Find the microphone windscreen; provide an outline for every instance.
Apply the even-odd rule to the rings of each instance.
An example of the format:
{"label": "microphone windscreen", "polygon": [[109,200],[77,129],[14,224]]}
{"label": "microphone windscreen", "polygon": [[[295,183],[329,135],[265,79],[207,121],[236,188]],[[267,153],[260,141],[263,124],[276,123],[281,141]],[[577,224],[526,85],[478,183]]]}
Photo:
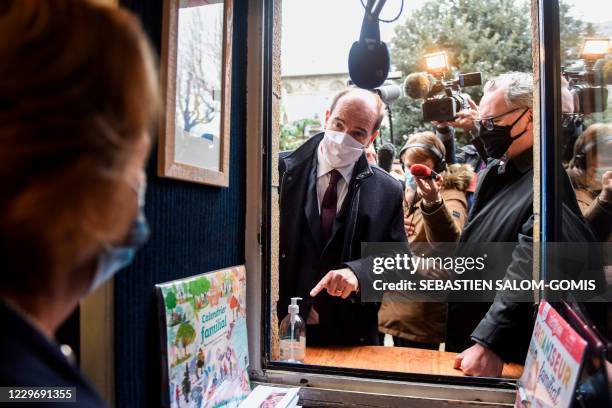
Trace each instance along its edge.
{"label": "microphone windscreen", "polygon": [[369,43],[365,41],[358,41],[353,44],[349,53],[348,65],[349,73],[352,82],[357,86],[364,89],[373,89],[382,85],[387,78],[390,66],[390,56],[386,44],[380,41]]}
{"label": "microphone windscreen", "polygon": [[394,85],[390,85],[382,86],[376,89],[376,91],[379,95],[385,104],[390,105],[401,96],[401,89],[398,85],[392,84]]}
{"label": "microphone windscreen", "polygon": [[390,143],[386,143],[378,149],[377,155],[378,157],[378,164],[384,171],[391,172],[393,162],[395,158],[396,150],[394,145]]}
{"label": "microphone windscreen", "polygon": [[413,99],[421,99],[425,98],[428,94],[431,88],[431,82],[426,74],[422,73],[413,73],[408,75],[404,83],[404,94],[407,95]]}
{"label": "microphone windscreen", "polygon": [[437,173],[435,173],[432,169],[425,165],[421,164],[412,164],[414,165],[410,166],[410,171],[413,176],[419,178],[426,178],[430,177],[433,178],[437,177]]}

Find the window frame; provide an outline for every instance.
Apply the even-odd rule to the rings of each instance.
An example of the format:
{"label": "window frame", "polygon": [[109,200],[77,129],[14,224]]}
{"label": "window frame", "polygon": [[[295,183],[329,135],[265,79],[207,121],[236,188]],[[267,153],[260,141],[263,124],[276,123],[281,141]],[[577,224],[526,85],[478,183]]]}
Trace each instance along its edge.
{"label": "window frame", "polygon": [[[418,401],[419,406],[438,406],[435,401],[461,401],[468,404],[514,402],[516,380],[443,376],[363,370],[335,367],[307,366],[271,361],[268,336],[271,332],[271,299],[272,223],[271,219],[273,160],[272,154],[273,98],[280,98],[280,84],[274,83],[274,53],[280,51],[280,44],[274,44],[275,12],[280,10],[282,0],[249,0],[247,91],[247,128],[252,130],[247,137],[247,204],[245,244],[248,281],[247,290],[250,301],[248,306],[250,371],[253,382],[284,384],[305,387],[306,395],[316,395],[320,398],[330,398],[329,402],[343,402],[350,393],[370,394],[383,401],[383,396],[403,402]],[[560,64],[544,64],[543,61],[555,61],[554,56],[559,56],[559,29],[558,0],[531,0],[533,36],[538,35],[533,41],[534,77],[541,86],[534,92],[534,106],[539,106],[534,113],[534,160],[540,164],[534,167],[534,212],[545,228],[553,228],[560,214],[553,208],[558,190],[549,188],[558,184],[559,174],[555,171],[554,160],[560,154],[559,149],[551,149],[539,135],[552,131],[556,142],[560,133],[554,131],[560,128],[560,102],[554,98],[560,94]],[[533,237],[547,242],[550,236],[549,230],[544,234],[537,229]],[[546,263],[541,257],[539,262]]]}

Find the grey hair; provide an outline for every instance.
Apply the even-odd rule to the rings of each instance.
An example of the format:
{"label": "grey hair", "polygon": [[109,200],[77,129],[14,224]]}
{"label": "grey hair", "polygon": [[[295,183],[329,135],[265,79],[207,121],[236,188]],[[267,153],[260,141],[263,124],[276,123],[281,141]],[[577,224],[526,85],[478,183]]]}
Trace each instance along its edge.
{"label": "grey hair", "polygon": [[486,83],[484,89],[485,92],[492,91],[504,86],[506,87],[506,91],[505,96],[508,107],[515,108],[527,107],[532,108],[533,104],[533,73],[517,72],[508,72],[495,77]]}

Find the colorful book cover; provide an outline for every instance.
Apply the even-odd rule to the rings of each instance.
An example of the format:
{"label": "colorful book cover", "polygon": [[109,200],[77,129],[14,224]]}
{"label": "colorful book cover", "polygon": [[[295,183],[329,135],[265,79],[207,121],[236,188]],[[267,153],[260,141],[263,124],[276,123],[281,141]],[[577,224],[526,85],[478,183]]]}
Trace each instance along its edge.
{"label": "colorful book cover", "polygon": [[268,386],[258,385],[252,392],[246,400],[242,404],[239,408],[296,408],[298,401],[300,388],[288,388]]}
{"label": "colorful book cover", "polygon": [[164,398],[165,406],[173,408],[192,408],[237,407],[251,392],[248,376],[248,351],[246,317],[246,276],[244,266],[237,266],[183,279],[156,285],[162,317],[161,321],[162,347],[166,348],[162,354],[165,358],[163,369],[166,391]]}
{"label": "colorful book cover", "polygon": [[539,306],[538,314],[530,344],[523,373],[518,382],[515,407],[528,407],[532,408],[547,407],[563,408],[570,406],[575,390],[586,348],[587,343],[561,316],[548,302],[542,301]]}

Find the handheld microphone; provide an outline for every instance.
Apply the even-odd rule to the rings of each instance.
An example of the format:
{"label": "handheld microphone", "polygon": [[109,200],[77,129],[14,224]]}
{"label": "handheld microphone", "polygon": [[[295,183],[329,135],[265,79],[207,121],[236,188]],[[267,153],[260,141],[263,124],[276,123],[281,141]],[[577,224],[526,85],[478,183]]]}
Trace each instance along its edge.
{"label": "handheld microphone", "polygon": [[430,177],[433,181],[434,180],[438,177],[438,173],[437,173],[433,170],[427,166],[422,164],[413,164],[409,169],[413,176],[419,178],[425,179]]}
{"label": "handheld microphone", "polygon": [[429,78],[427,74],[418,72],[417,73],[413,73],[407,76],[404,82],[404,94],[408,96],[413,99],[423,99],[427,97],[432,87],[432,83]]}
{"label": "handheld microphone", "polygon": [[372,89],[381,86],[387,78],[390,66],[390,58],[388,49],[385,43],[380,40],[380,32],[378,16],[386,0],[380,0],[376,8],[372,11],[375,0],[368,0],[364,17],[362,24],[359,41],[354,42],[349,53],[348,65],[350,78],[354,84],[363,89]]}
{"label": "handheld microphone", "polygon": [[378,157],[378,163],[379,167],[389,173],[391,172],[393,162],[395,158],[396,150],[394,145],[390,143],[386,143],[379,148],[377,153]]}

